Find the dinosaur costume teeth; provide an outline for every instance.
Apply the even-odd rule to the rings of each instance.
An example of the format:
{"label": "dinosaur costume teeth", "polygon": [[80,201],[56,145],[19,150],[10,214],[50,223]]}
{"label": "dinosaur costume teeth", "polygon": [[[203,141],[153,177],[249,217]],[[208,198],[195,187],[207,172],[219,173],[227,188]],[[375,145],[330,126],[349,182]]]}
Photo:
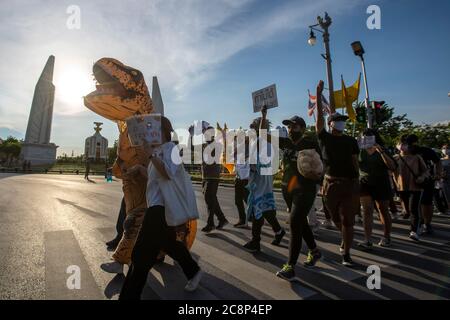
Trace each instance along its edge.
{"label": "dinosaur costume teeth", "polygon": [[[116,250],[113,255],[113,259],[123,264],[130,264],[132,251],[147,208],[146,197],[146,189],[147,183],[146,178],[138,175],[132,178],[124,176],[122,170],[126,170],[138,164],[148,167],[148,160],[140,147],[132,147],[129,140],[125,121],[128,117],[139,114],[148,114],[153,112],[153,105],[148,89],[141,71],[128,66],[113,58],[102,58],[93,65],[93,75],[96,82],[96,90],[84,97],[84,103],[87,108],[99,115],[117,123],[119,131],[119,139],[116,162],[113,167],[113,172],[116,177],[122,180],[127,215],[124,224],[124,234]],[[197,225],[197,220],[193,220],[177,228],[177,238],[191,248],[195,238]]]}

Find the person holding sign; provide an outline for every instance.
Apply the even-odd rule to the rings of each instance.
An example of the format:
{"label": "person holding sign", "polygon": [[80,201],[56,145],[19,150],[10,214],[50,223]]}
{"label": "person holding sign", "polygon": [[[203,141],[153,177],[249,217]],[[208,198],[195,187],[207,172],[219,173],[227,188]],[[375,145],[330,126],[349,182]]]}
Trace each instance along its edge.
{"label": "person holding sign", "polygon": [[323,195],[325,202],[333,221],[342,234],[342,240],[340,250],[343,255],[342,264],[351,268],[354,264],[350,256],[350,250],[353,240],[353,229],[356,215],[360,206],[359,199],[359,173],[358,162],[359,148],[355,139],[344,134],[345,124],[348,117],[334,112],[333,105],[331,110],[332,114],[329,119],[330,133],[325,130],[324,123],[324,117],[322,103],[322,94],[324,86],[323,81],[320,81],[317,87],[316,130],[318,137],[325,168],[325,176],[323,184]]}
{"label": "person holding sign", "polygon": [[[386,152],[383,147],[383,142],[378,132],[372,129],[365,129],[363,137],[366,143],[360,146],[361,150],[359,157],[360,181],[360,200],[363,210],[364,219],[363,220],[365,241],[357,245],[364,250],[370,250],[373,246],[371,239],[372,231],[374,206],[376,205],[380,213],[380,217],[384,230],[384,237],[379,241],[378,245],[384,247],[389,247],[392,243],[390,238],[392,223],[391,217],[389,211],[389,202],[392,196],[392,191],[389,170],[394,171],[396,168],[396,163]],[[367,143],[370,139],[371,143]]]}
{"label": "person holding sign", "polygon": [[[252,240],[244,245],[244,249],[250,252],[256,252],[260,251],[260,244],[262,228],[265,219],[270,224],[275,234],[272,244],[279,245],[286,232],[281,226],[276,216],[276,208],[273,190],[272,157],[274,151],[270,141],[270,135],[262,136],[261,131],[269,129],[269,122],[266,118],[267,112],[267,108],[263,107],[261,111],[262,117],[254,119],[249,128],[256,130],[257,139],[250,144],[250,159],[257,158],[257,164],[250,164],[250,171],[248,183],[249,195],[247,203],[247,219],[252,221]],[[270,160],[264,164],[264,160]],[[266,152],[270,154],[263,154]]]}
{"label": "person holding sign", "polygon": [[[132,261],[119,297],[120,300],[140,299],[149,271],[157,261],[161,249],[178,262],[188,280],[185,290],[193,291],[197,288],[203,273],[196,262],[192,257],[186,245],[178,239],[178,227],[199,218],[193,189],[190,177],[184,169],[178,148],[171,140],[172,125],[167,118],[161,116],[161,145],[153,146],[144,141],[144,151],[150,162],[148,168],[141,166],[134,168],[143,175],[148,176],[146,195],[148,208],[132,254]],[[188,230],[187,243],[191,245],[195,234],[195,230]]]}

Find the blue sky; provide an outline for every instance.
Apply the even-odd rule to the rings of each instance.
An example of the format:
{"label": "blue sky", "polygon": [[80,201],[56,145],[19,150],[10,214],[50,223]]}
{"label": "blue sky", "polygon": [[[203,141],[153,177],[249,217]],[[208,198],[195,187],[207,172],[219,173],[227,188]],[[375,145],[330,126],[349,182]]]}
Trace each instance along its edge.
{"label": "blue sky", "polygon": [[[104,56],[117,58],[127,64],[142,70],[151,88],[151,76],[158,76],[167,114],[176,128],[186,127],[194,120],[221,121],[233,128],[247,127],[253,117],[251,92],[276,82],[280,107],[268,112],[273,124],[279,124],[283,118],[297,114],[312,122],[306,115],[307,89],[313,90],[318,80],[326,77],[321,36],[315,48],[307,45],[308,25],[316,23],[316,16],[326,10],[334,20],[330,31],[335,89],[340,89],[340,74],[349,85],[356,79],[361,69],[359,61],[352,53],[350,43],[359,39],[364,45],[371,98],[388,102],[399,113],[406,113],[416,123],[433,123],[450,119],[450,80],[449,1],[401,0],[380,1],[352,0],[304,0],[282,1],[233,0],[95,1],[18,1],[0,3],[0,43],[0,137],[11,131],[16,134],[25,132],[35,84],[49,55],[56,55],[55,77],[56,95],[51,140],[60,146],[59,152],[82,152],[84,139],[93,133],[93,122],[103,119],[84,108],[81,96],[93,90],[91,71],[93,62]],[[366,8],[373,3],[381,7],[381,30],[368,30]],[[78,5],[81,11],[81,29],[69,30],[66,26],[68,5]],[[105,119],[103,134],[112,142],[117,136],[115,125]]]}

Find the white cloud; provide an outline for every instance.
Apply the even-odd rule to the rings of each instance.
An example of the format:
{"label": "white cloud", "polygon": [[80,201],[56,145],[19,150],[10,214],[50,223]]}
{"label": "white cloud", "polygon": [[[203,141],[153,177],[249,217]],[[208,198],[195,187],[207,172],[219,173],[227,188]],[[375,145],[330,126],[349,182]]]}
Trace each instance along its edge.
{"label": "white cloud", "polygon": [[[325,9],[345,11],[355,4],[356,0],[335,1],[329,0],[317,1],[307,0],[269,2],[252,0],[209,0],[105,1],[31,1],[20,0],[12,2],[2,2],[0,13],[0,40],[2,47],[0,54],[0,126],[6,126],[25,131],[34,86],[49,54],[56,55],[55,78],[69,65],[74,66],[88,75],[94,61],[103,56],[112,56],[143,71],[150,87],[151,76],[157,75],[166,100],[181,100],[192,88],[213,76],[215,68],[241,50],[269,41],[279,34],[299,28],[305,28],[314,21],[317,14],[322,13]],[[54,112],[63,117],[86,111],[82,104],[81,97],[71,102],[61,99],[57,88]],[[81,8],[81,30],[70,30],[66,29],[67,7],[74,4]],[[51,136],[56,137],[59,132],[55,130]]]}

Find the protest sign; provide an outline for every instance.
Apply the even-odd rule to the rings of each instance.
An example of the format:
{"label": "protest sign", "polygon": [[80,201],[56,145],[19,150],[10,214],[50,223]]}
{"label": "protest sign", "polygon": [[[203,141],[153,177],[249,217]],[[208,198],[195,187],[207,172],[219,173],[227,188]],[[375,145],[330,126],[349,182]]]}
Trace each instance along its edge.
{"label": "protest sign", "polygon": [[145,141],[152,145],[157,145],[161,144],[161,114],[150,114],[148,115],[139,115],[130,117],[126,119],[127,126],[128,130],[128,135],[132,146],[142,146]]}
{"label": "protest sign", "polygon": [[278,102],[276,89],[276,85],[274,84],[259,90],[252,93],[253,105],[254,112],[260,112],[261,110],[264,106],[268,109],[276,107],[278,107]]}

